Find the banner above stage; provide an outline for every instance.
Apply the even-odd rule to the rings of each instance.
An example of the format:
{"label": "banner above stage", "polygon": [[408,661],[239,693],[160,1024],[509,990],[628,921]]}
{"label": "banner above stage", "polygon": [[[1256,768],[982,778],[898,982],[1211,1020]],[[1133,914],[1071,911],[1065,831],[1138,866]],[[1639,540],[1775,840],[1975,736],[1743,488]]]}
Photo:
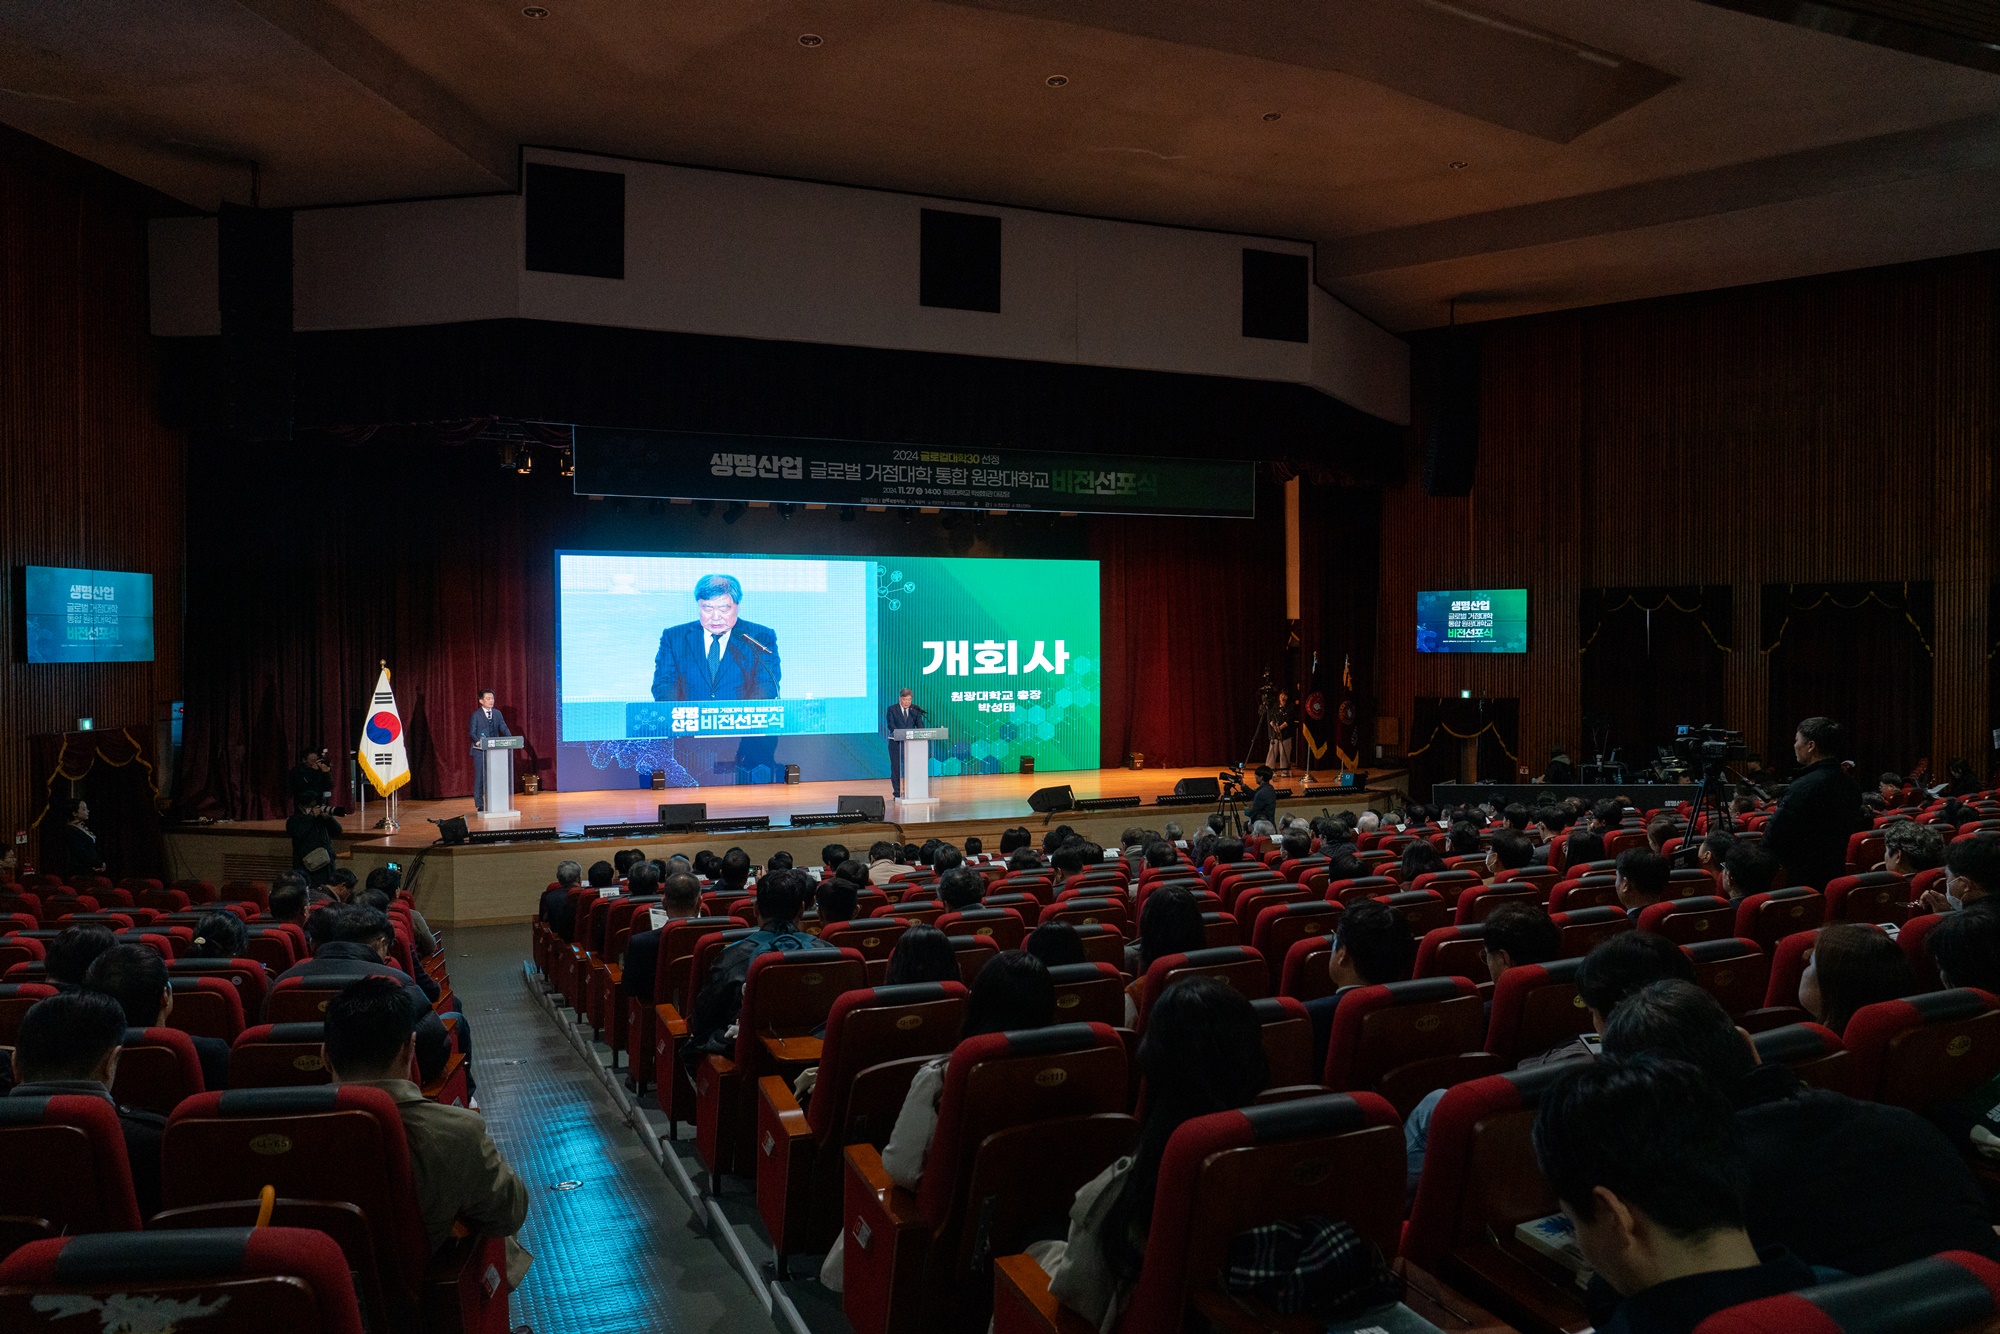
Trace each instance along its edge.
{"label": "banner above stage", "polygon": [[978,450],[826,439],[576,427],[573,482],[578,495],[855,505],[1254,518],[1255,466],[1253,462],[1161,459],[1000,449]]}

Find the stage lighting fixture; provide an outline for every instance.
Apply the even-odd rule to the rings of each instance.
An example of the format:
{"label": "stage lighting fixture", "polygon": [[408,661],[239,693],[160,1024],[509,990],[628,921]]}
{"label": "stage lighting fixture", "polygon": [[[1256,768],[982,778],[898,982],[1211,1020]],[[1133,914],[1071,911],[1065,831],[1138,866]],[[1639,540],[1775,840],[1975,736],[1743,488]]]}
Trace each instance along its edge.
{"label": "stage lighting fixture", "polygon": [[516,466],[515,449],[511,444],[501,443],[497,448],[499,466],[504,470],[513,470]]}
{"label": "stage lighting fixture", "polygon": [[518,452],[515,471],[520,475],[526,476],[532,473],[534,458],[531,448],[524,446]]}
{"label": "stage lighting fixture", "polygon": [[723,517],[724,524],[733,525],[748,511],[748,505],[742,502],[732,502],[725,511]]}
{"label": "stage lighting fixture", "polygon": [[566,478],[573,478],[575,470],[574,465],[574,456],[572,451],[564,450],[560,455],[559,475]]}
{"label": "stage lighting fixture", "polygon": [[695,508],[698,514],[704,518],[709,516],[713,513],[714,505],[713,500],[703,499],[695,502]]}
{"label": "stage lighting fixture", "polygon": [[795,504],[785,503],[777,506],[778,513],[781,520],[789,522],[793,517],[796,508]]}

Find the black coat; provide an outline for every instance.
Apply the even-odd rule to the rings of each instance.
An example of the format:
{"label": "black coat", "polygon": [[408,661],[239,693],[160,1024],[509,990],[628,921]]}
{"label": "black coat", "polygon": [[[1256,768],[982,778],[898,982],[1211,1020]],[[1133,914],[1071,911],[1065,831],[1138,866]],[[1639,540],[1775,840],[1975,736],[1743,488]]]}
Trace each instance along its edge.
{"label": "black coat", "polygon": [[1848,836],[1868,826],[1857,783],[1835,760],[1823,760],[1807,767],[1792,781],[1765,827],[1765,846],[1793,876],[1794,883],[1824,890],[1828,882],[1844,873]]}
{"label": "black coat", "polygon": [[1269,821],[1275,825],[1277,818],[1277,793],[1273,784],[1263,782],[1253,791],[1245,817],[1246,821],[1253,824],[1259,820]]}
{"label": "black coat", "polygon": [[418,1064],[424,1082],[434,1080],[442,1071],[452,1051],[451,1037],[422,988],[402,970],[381,961],[372,948],[359,942],[331,942],[321,947],[315,956],[281,973],[277,980],[301,976],[312,989],[336,989],[366,976],[385,976],[399,983],[412,1001],[419,1015],[416,1031]]}

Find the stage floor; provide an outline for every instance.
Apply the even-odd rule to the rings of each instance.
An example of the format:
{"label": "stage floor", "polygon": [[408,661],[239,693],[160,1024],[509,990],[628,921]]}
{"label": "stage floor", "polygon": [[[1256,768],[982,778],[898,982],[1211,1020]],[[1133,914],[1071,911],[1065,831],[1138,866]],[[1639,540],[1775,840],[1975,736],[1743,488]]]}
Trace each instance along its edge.
{"label": "stage floor", "polygon": [[[910,810],[892,801],[887,780],[723,786],[698,788],[592,790],[515,795],[518,815],[490,818],[478,814],[470,797],[429,801],[399,801],[396,809],[400,831],[386,834],[372,827],[382,818],[384,804],[371,800],[365,814],[351,813],[340,821],[346,840],[381,848],[412,849],[431,846],[438,836],[433,822],[463,815],[472,830],[552,827],[564,835],[580,834],[586,825],[652,822],[661,803],[706,802],[709,817],[766,816],[774,826],[786,824],[791,814],[833,812],[841,795],[878,795],[886,801],[886,820],[900,825],[1031,818],[1027,796],[1042,787],[1069,785],[1077,798],[1139,796],[1146,808],[1183,778],[1216,777],[1221,766],[1191,768],[937,777],[931,780],[936,807]],[[1186,825],[1200,823],[1213,809],[1212,805],[1131,811],[1134,822],[1155,826],[1167,817]],[[1323,793],[1332,798],[1342,791],[1329,782],[1305,786],[1302,774],[1276,783],[1293,791],[1292,800]],[[283,832],[283,820],[231,822],[226,828],[262,832]]]}

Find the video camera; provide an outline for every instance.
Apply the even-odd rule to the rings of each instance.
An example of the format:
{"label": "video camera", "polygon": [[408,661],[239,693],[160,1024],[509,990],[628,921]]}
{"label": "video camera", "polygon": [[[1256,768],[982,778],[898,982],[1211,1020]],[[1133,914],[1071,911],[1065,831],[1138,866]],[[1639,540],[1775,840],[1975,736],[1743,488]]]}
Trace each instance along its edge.
{"label": "video camera", "polygon": [[1670,748],[1674,754],[1692,763],[1719,765],[1729,760],[1746,758],[1747,752],[1741,731],[1710,725],[1682,725],[1677,726]]}
{"label": "video camera", "polygon": [[1219,772],[1217,778],[1221,794],[1227,800],[1247,799],[1251,794],[1251,790],[1245,780],[1243,768],[1239,766]]}

